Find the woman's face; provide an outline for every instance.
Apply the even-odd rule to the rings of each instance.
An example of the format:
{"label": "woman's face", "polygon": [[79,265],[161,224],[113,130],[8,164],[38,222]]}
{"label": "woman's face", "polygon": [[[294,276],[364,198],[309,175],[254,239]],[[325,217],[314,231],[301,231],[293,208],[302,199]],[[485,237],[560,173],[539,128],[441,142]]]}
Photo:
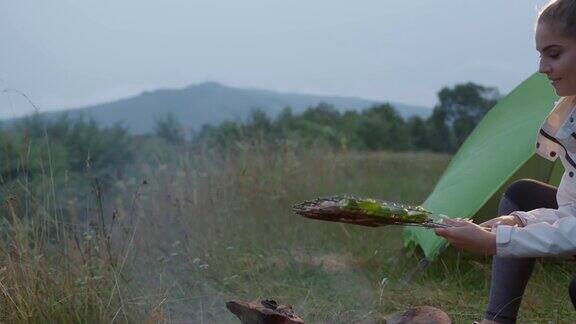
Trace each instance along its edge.
{"label": "woman's face", "polygon": [[556,33],[544,23],[538,23],[535,34],[536,48],[540,55],[539,72],[547,75],[547,76],[555,90],[557,95],[562,96],[576,95],[576,38],[567,38]]}

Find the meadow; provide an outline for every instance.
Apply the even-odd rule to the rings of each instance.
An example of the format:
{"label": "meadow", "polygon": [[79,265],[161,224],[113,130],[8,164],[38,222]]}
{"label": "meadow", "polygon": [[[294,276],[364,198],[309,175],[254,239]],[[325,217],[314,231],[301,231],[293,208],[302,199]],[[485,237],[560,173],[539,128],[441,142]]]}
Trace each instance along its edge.
{"label": "meadow", "polygon": [[[421,272],[413,271],[421,256],[418,250],[407,250],[403,245],[401,227],[369,228],[310,220],[294,215],[290,209],[293,204],[310,198],[345,193],[415,204],[424,200],[450,161],[451,155],[411,152],[373,152],[337,151],[320,147],[303,150],[284,142],[272,148],[264,144],[240,144],[231,152],[197,151],[186,147],[162,145],[155,155],[134,162],[127,173],[113,178],[109,186],[103,186],[97,178],[86,175],[86,181],[76,182],[50,173],[50,167],[33,183],[20,181],[2,189],[2,213],[0,249],[0,321],[19,323],[127,322],[240,323],[225,307],[225,301],[271,299],[290,305],[307,323],[383,323],[386,315],[415,305],[433,305],[446,311],[455,323],[468,323],[481,319],[489,288],[490,259],[449,250]],[[576,316],[567,293],[567,285],[573,273],[574,263],[560,260],[540,262],[524,297],[519,323],[574,323]]]}

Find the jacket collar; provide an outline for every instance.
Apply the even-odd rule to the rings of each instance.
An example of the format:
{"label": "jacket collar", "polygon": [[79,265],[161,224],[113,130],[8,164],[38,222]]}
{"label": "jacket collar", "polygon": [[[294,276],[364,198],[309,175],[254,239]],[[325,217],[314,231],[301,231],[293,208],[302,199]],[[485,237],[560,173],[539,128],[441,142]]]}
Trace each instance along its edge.
{"label": "jacket collar", "polygon": [[556,134],[556,133],[562,125],[570,112],[572,108],[576,98],[576,96],[566,96],[568,97],[563,97],[556,101],[554,107],[545,120],[541,127],[546,133],[551,134]]}

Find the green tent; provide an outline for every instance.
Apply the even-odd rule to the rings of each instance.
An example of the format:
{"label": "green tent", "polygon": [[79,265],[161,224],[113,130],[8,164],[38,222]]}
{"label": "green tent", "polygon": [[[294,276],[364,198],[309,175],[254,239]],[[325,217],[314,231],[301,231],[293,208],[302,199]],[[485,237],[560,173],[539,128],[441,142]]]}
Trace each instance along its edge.
{"label": "green tent", "polygon": [[[552,108],[554,103],[558,98],[546,78],[539,74],[535,74],[521,84],[489,111],[454,156],[449,165],[432,192],[422,205],[434,213],[447,215],[451,217],[472,218],[478,221],[495,217],[499,200],[507,185],[518,179],[530,178],[557,185],[563,172],[563,168],[559,160],[553,163],[535,154],[535,142],[538,129]],[[445,240],[437,236],[429,229],[411,227],[405,229],[405,243],[409,246],[420,246],[428,260],[434,260],[447,244]]]}

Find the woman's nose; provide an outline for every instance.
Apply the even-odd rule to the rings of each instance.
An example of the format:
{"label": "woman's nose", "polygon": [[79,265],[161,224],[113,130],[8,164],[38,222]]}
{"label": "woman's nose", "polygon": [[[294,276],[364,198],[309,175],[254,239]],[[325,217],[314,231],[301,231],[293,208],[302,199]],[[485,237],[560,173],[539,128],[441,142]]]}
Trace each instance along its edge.
{"label": "woman's nose", "polygon": [[548,74],[552,71],[551,66],[543,60],[540,60],[539,67],[539,73]]}

